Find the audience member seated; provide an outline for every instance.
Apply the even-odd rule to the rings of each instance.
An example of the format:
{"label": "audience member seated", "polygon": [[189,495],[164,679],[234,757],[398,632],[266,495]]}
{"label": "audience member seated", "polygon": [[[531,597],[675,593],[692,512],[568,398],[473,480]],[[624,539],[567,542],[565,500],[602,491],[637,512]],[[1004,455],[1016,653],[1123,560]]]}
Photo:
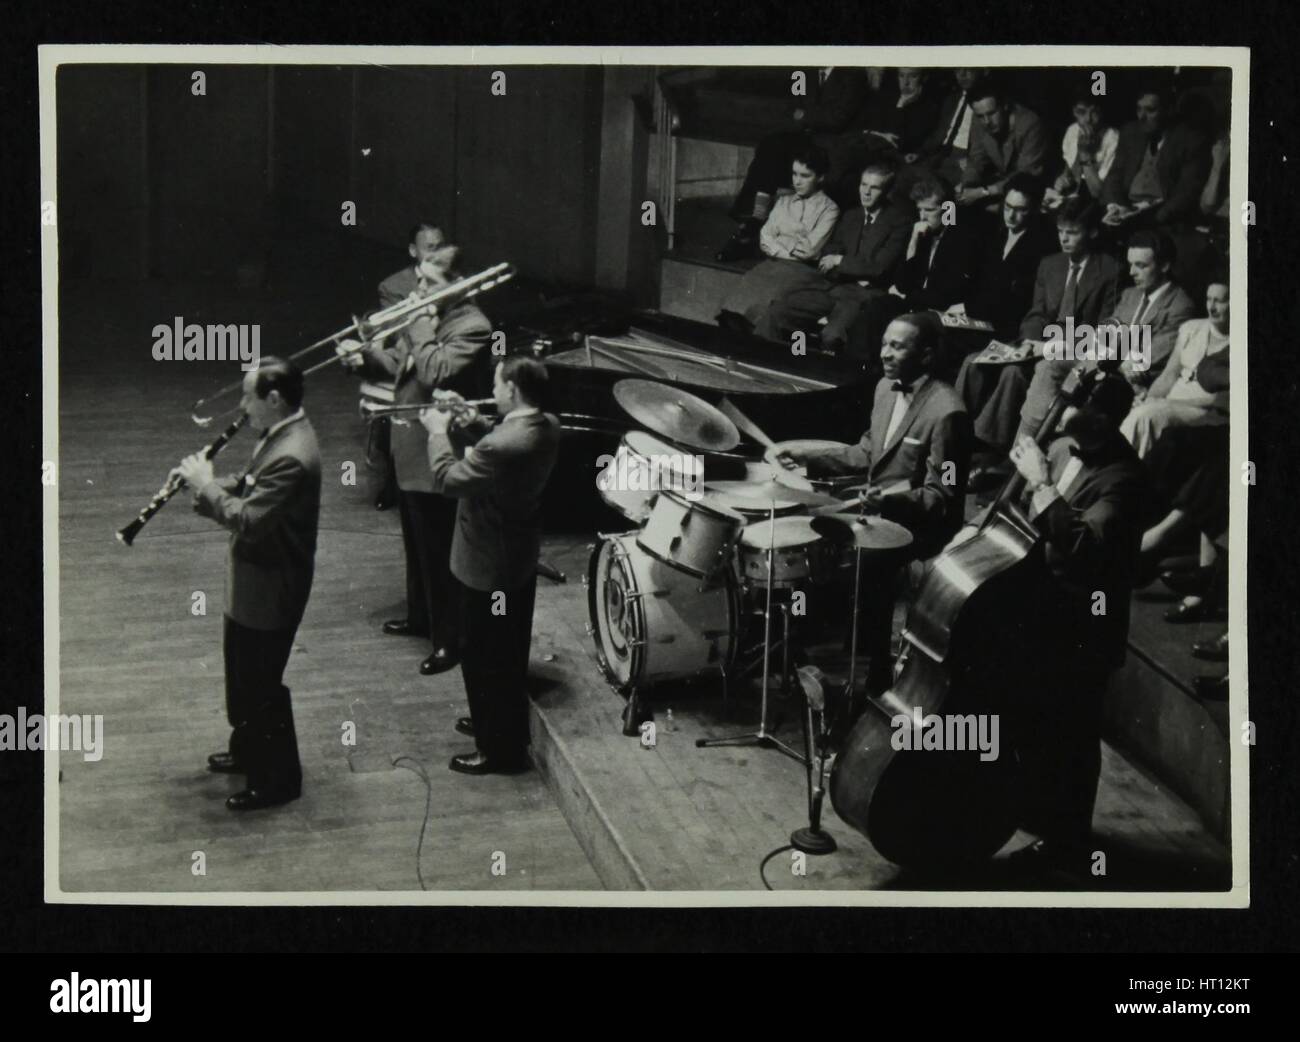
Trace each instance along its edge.
{"label": "audience member seated", "polygon": [[828,67],[809,78],[812,91],[805,105],[793,113],[795,128],[766,136],[758,142],[743,185],[733,204],[731,215],[741,227],[716,256],[719,261],[731,261],[759,254],[759,230],[768,218],[777,190],[788,185],[791,165],[796,155],[813,142],[826,147],[826,140],[847,130],[859,114],[869,94],[868,74],[864,69],[856,67]]}
{"label": "audience member seated", "polygon": [[1167,88],[1154,85],[1142,88],[1137,103],[1137,119],[1121,130],[1114,162],[1103,184],[1102,200],[1107,211],[1102,223],[1115,228],[1139,225],[1167,226],[1192,221],[1197,214],[1199,201],[1210,167],[1210,156],[1207,142],[1193,126],[1172,121],[1172,96]]}
{"label": "audience member seated", "polygon": [[[1223,425],[1228,423],[1229,393],[1226,374],[1229,362],[1229,289],[1226,275],[1221,275],[1208,287],[1206,302],[1208,318],[1186,321],[1178,330],[1176,345],[1161,374],[1151,386],[1145,399],[1135,406],[1121,426],[1122,433],[1132,443],[1140,458],[1146,457],[1158,439],[1170,427]],[[1208,390],[1207,384],[1221,389]]]}
{"label": "audience member seated", "polygon": [[972,92],[976,90],[989,71],[981,68],[959,68],[952,71],[956,87],[942,99],[933,132],[922,145],[916,162],[955,185],[959,182],[963,174],[970,146],[974,116],[971,105]]}
{"label": "audience member seated", "polygon": [[1048,133],[1037,115],[1020,104],[1011,102],[1000,88],[986,82],[970,94],[975,121],[972,129],[970,150],[957,197],[958,203],[964,206],[978,206],[994,213],[1000,204],[1006,181],[1013,173],[1022,172],[1044,178],[1050,158],[1051,148]]}
{"label": "audience member seated", "polygon": [[[1168,236],[1159,231],[1137,231],[1129,240],[1127,252],[1129,271],[1134,285],[1124,291],[1113,314],[1099,324],[1125,330],[1129,338],[1140,337],[1144,345],[1149,340],[1149,354],[1145,368],[1139,368],[1136,358],[1125,358],[1120,364],[1120,372],[1139,390],[1150,385],[1162,369],[1174,347],[1179,328],[1195,315],[1195,306],[1184,290],[1171,281],[1170,274],[1174,259],[1173,245]],[[1092,365],[1096,362],[1045,358],[1037,363],[1021,414],[1021,434],[1031,434],[1038,430],[1066,374],[1077,365]]]}
{"label": "audience member seated", "polygon": [[[950,314],[990,322],[993,326],[993,337],[1002,340],[1015,340],[1020,324],[1031,307],[1036,276],[1042,260],[1057,249],[1056,235],[1040,213],[1043,190],[1041,181],[1029,174],[1015,174],[1007,181],[1001,210],[1002,222],[997,232],[985,236],[981,254],[977,257],[969,295],[947,309]],[[980,333],[982,347],[989,335]]]}
{"label": "audience member seated", "polygon": [[[1173,428],[1165,432],[1143,462],[1150,481],[1153,516],[1160,518],[1143,533],[1141,570],[1146,581],[1158,572],[1162,562],[1186,537],[1199,536],[1198,566],[1190,570],[1160,572],[1161,583],[1184,599],[1164,614],[1167,621],[1174,623],[1200,622],[1222,617],[1226,607],[1226,562],[1215,544],[1228,529],[1230,470],[1229,430],[1227,425]],[[1226,381],[1226,366],[1221,371]]]}
{"label": "audience member seated", "polygon": [[761,231],[760,246],[767,259],[749,271],[722,304],[718,323],[736,331],[771,339],[770,312],[771,304],[795,287],[819,281],[815,264],[836,225],[840,210],[822,189],[828,164],[825,151],[810,144],[800,151],[792,163],[793,193],[779,197]]}
{"label": "audience member seated", "polygon": [[897,72],[898,98],[891,107],[878,106],[868,117],[874,121],[863,130],[865,157],[890,159],[900,164],[913,163],[918,159],[925,143],[934,132],[939,117],[939,100],[927,87],[928,71],[918,68],[899,68]]}
{"label": "audience member seated", "polygon": [[793,332],[814,330],[819,318],[828,318],[820,336],[823,347],[847,354],[869,366],[878,362],[878,353],[868,346],[878,342],[879,329],[872,338],[867,335],[862,309],[865,304],[887,297],[909,241],[913,221],[909,212],[890,198],[894,175],[890,167],[874,163],[863,170],[859,184],[859,205],[842,215],[812,277],[787,290],[771,308],[771,326],[775,339],[787,344]]}
{"label": "audience member seated", "polygon": [[[1097,249],[1099,208],[1085,199],[1066,200],[1056,215],[1057,237],[1061,251],[1043,259],[1037,269],[1031,306],[1019,326],[1019,342],[1041,343],[1049,324],[1065,325],[1067,318],[1078,324],[1096,325],[1116,308],[1119,271],[1117,261]],[[988,465],[1005,456],[1013,444],[1036,359],[1002,365],[973,364],[968,357],[959,374],[956,386],[974,420],[975,433],[983,451],[978,474],[973,474],[973,483],[982,484],[998,472],[988,473]]]}
{"label": "audience member seated", "polygon": [[1047,205],[1054,210],[1062,199],[1084,194],[1095,200],[1102,199],[1103,185],[1113,165],[1119,141],[1119,131],[1105,124],[1101,106],[1097,98],[1085,89],[1076,99],[1073,106],[1074,120],[1066,130],[1062,142],[1062,154],[1064,166],[1047,195]]}

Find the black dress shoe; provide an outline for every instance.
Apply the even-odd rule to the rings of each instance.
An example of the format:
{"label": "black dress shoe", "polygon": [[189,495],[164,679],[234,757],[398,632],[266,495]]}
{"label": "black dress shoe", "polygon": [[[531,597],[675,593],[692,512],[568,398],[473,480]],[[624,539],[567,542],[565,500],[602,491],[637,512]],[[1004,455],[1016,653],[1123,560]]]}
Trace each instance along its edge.
{"label": "black dress shoe", "polygon": [[1164,613],[1164,618],[1166,622],[1177,624],[1197,623],[1206,621],[1219,620],[1225,617],[1223,610],[1214,606],[1207,600],[1202,600],[1198,603],[1193,605],[1182,602]]}
{"label": "black dress shoe", "polygon": [[1194,678],[1193,683],[1194,690],[1197,697],[1207,701],[1226,701],[1229,696],[1228,674],[1226,672],[1221,676],[1198,676]]}
{"label": "black dress shoe", "polygon": [[1229,657],[1229,649],[1228,634],[1226,630],[1217,637],[1208,641],[1200,641],[1193,643],[1191,650],[1193,655],[1200,659],[1219,662],[1226,662]]}
{"label": "black dress shoe", "polygon": [[460,659],[448,648],[436,648],[427,658],[423,660],[418,671],[423,675],[434,675],[448,671],[458,665]]}
{"label": "black dress shoe", "polygon": [[375,498],[374,506],[377,511],[385,511],[392,508],[396,503],[395,497],[385,492],[380,494]]}
{"label": "black dress shoe", "polygon": [[228,752],[219,752],[209,756],[207,760],[208,770],[215,773],[228,773],[233,774],[246,773],[245,768]]}
{"label": "black dress shoe", "polygon": [[226,804],[227,808],[232,811],[247,811],[261,809],[281,805],[300,797],[300,791],[290,791],[248,789],[234,794],[227,799]]}
{"label": "black dress shoe", "polygon": [[998,464],[975,468],[969,474],[967,487],[969,492],[977,493],[991,490],[1006,482],[1011,472],[1005,464]]}
{"label": "black dress shoe", "polygon": [[387,635],[410,636],[424,637],[428,635],[427,631],[412,626],[408,619],[398,619],[383,622],[382,632]]}
{"label": "black dress shoe", "polygon": [[1018,849],[1008,856],[1007,863],[1012,870],[1018,873],[1060,872],[1072,875],[1085,874],[1089,861],[1086,851],[1082,847],[1039,840],[1028,846]]}
{"label": "black dress shoe", "polygon": [[475,733],[471,716],[459,717],[453,729],[459,733],[473,738]]}
{"label": "black dress shoe", "polygon": [[476,752],[471,754],[465,754],[454,756],[449,764],[450,769],[457,772],[472,775],[503,774],[517,774],[528,770],[527,762],[513,763],[498,763],[490,761],[480,753]]}
{"label": "black dress shoe", "polygon": [[1214,565],[1209,565],[1186,571],[1167,570],[1161,573],[1159,577],[1162,584],[1175,593],[1182,596],[1205,595],[1211,584],[1215,570]]}

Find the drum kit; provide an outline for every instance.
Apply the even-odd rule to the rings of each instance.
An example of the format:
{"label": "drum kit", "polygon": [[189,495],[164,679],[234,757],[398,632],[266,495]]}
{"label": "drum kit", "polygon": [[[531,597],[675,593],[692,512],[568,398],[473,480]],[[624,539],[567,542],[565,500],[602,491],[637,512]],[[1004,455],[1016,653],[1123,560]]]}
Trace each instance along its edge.
{"label": "drum kit", "polygon": [[[701,746],[749,744],[775,748],[802,762],[805,758],[772,736],[767,719],[771,651],[782,649],[781,686],[792,686],[790,620],[796,596],[837,583],[851,570],[860,575],[862,551],[900,547],[912,540],[905,528],[878,517],[859,517],[848,503],[798,470],[788,470],[776,460],[786,446],[807,446],[810,442],[773,443],[764,436],[765,460],[732,454],[742,439],[729,414],[680,389],[636,378],[617,383],[614,397],[633,419],[651,430],[629,430],[597,479],[598,491],[605,503],[636,527],[629,531],[600,535],[592,548],[587,577],[590,631],[603,677],[627,699],[623,733],[635,736],[645,718],[639,695],[658,684],[716,674],[726,683],[762,664],[762,708],[757,732],[696,742]],[[745,479],[708,481],[708,461],[722,455],[743,461]],[[763,615],[762,642],[746,648],[748,619]],[[773,644],[773,609],[781,615],[781,639]],[[746,419],[742,427],[753,437],[757,429]]]}

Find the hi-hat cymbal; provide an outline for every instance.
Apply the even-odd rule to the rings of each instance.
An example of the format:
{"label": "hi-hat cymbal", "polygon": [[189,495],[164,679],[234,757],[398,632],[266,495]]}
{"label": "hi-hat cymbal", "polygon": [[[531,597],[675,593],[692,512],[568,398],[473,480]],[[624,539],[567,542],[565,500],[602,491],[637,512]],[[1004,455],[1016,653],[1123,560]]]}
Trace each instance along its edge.
{"label": "hi-hat cymbal", "polygon": [[877,516],[862,516],[851,513],[827,514],[809,519],[812,530],[834,542],[852,543],[860,549],[875,550],[897,549],[912,544],[913,536],[904,526]]}
{"label": "hi-hat cymbal", "polygon": [[741,440],[735,424],[722,412],[707,402],[679,388],[647,380],[625,379],[615,384],[613,393],[620,406],[635,420],[647,428],[681,445],[698,450],[725,452],[734,448]]}
{"label": "hi-hat cymbal", "polygon": [[776,480],[758,482],[722,481],[706,483],[705,490],[722,494],[729,499],[744,499],[767,506],[774,505],[778,509],[795,504],[824,507],[840,505],[840,501],[834,497],[808,489],[788,486]]}

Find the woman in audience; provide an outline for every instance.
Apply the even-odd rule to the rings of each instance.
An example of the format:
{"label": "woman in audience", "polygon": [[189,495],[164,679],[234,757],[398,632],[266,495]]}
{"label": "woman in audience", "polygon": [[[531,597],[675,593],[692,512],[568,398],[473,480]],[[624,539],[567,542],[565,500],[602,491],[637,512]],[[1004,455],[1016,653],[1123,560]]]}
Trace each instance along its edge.
{"label": "woman in audience", "polygon": [[718,319],[719,326],[771,339],[769,314],[772,303],[796,288],[820,282],[815,262],[832,233],[839,216],[839,208],[822,189],[829,165],[826,152],[811,145],[799,151],[792,164],[792,193],[778,198],[760,232],[760,247],[766,259],[748,272],[723,302]]}
{"label": "woman in audience", "polygon": [[[1176,344],[1161,374],[1151,386],[1144,401],[1136,404],[1121,426],[1121,432],[1134,446],[1140,458],[1146,456],[1162,433],[1172,426],[1215,426],[1228,424],[1228,371],[1229,290],[1227,275],[1218,275],[1207,288],[1207,318],[1189,320],[1179,327]],[[1219,389],[1207,389],[1207,383]]]}

